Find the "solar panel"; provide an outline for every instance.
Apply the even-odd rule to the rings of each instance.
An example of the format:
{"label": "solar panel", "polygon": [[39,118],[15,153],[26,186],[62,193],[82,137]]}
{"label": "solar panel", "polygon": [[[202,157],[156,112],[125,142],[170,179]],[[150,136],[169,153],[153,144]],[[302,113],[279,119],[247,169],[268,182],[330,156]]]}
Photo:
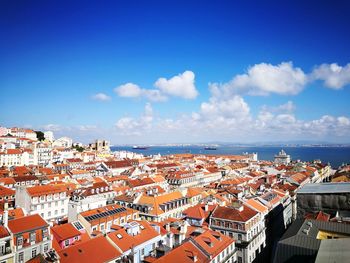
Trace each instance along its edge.
{"label": "solar panel", "polygon": [[74,222],[72,223],[74,227],[78,230],[84,229],[83,228],[83,227],[79,221]]}

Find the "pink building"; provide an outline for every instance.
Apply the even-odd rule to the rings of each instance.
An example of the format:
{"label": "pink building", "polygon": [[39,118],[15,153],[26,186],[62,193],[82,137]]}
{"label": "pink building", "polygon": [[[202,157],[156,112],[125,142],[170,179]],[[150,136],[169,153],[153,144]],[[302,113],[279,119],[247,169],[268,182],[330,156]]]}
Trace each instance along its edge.
{"label": "pink building", "polygon": [[68,223],[66,224],[59,225],[51,228],[51,231],[55,240],[58,244],[61,249],[63,249],[72,245],[81,240],[81,237],[82,233],[75,228],[72,224]]}

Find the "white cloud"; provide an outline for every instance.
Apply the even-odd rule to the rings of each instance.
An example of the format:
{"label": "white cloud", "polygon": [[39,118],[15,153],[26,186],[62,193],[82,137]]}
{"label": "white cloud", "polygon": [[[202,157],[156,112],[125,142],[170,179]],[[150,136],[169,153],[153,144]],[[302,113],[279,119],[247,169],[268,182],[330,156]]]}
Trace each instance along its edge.
{"label": "white cloud", "polygon": [[149,100],[152,101],[158,102],[167,100],[167,97],[160,92],[160,90],[154,89],[145,89],[141,88],[137,85],[132,83],[127,83],[125,84],[115,88],[114,90],[117,95],[121,97],[134,98],[139,98],[144,97]]}
{"label": "white cloud", "polygon": [[295,104],[291,101],[289,101],[284,104],[279,105],[277,106],[273,106],[263,105],[262,107],[262,111],[267,111],[275,113],[289,113],[294,112],[296,108]]}
{"label": "white cloud", "polygon": [[345,86],[350,84],[350,63],[343,67],[338,65],[337,63],[334,63],[330,64],[323,64],[319,66],[316,67],[311,74],[310,78],[313,80],[320,80],[324,81],[324,85],[329,88],[336,89],[340,89],[344,87]]}
{"label": "white cloud", "polygon": [[246,119],[249,115],[250,110],[248,105],[241,96],[236,95],[231,98],[227,100],[219,100],[215,98],[211,98],[209,102],[205,102],[201,104],[200,110],[200,114],[201,114],[203,118],[225,118],[241,120],[242,119]]}
{"label": "white cloud", "polygon": [[111,97],[103,93],[98,93],[96,94],[95,94],[91,97],[93,100],[102,101],[102,102],[111,100]]}
{"label": "white cloud", "polygon": [[195,78],[195,74],[191,71],[185,71],[184,73],[180,74],[169,79],[161,78],[160,78],[156,81],[154,85],[163,93],[172,96],[180,97],[186,99],[193,99],[197,97],[198,96],[198,92],[195,86],[194,82]]}
{"label": "white cloud", "polygon": [[131,135],[139,136],[143,134],[152,128],[153,116],[153,111],[152,107],[150,103],[146,103],[145,107],[144,112],[140,118],[125,117],[121,118],[116,122],[115,126],[119,134],[130,136]]}
{"label": "white cloud", "polygon": [[230,82],[222,84],[216,83],[211,83],[209,87],[214,97],[223,97],[232,96],[232,94],[243,94],[263,96],[273,93],[283,95],[294,95],[299,93],[303,89],[307,82],[307,75],[299,68],[294,68],[292,62],[283,62],[277,66],[265,63],[257,64],[249,68],[247,74],[236,75]]}
{"label": "white cloud", "polygon": [[118,96],[123,97],[133,98],[134,97],[140,97],[142,94],[142,90],[138,85],[131,83],[126,83],[114,89]]}
{"label": "white cloud", "polygon": [[155,89],[144,89],[133,83],[127,83],[119,86],[114,89],[114,91],[117,95],[121,97],[134,98],[145,98],[148,100],[156,102],[167,101],[168,97],[171,96],[180,97],[186,99],[194,99],[198,94],[194,82],[195,74],[191,71],[186,71],[183,73],[175,76],[168,80],[164,78],[160,78],[154,83]]}
{"label": "white cloud", "polygon": [[65,128],[60,125],[56,124],[47,124],[40,127],[40,128],[44,130],[45,131],[51,131],[55,132],[60,131],[64,129]]}

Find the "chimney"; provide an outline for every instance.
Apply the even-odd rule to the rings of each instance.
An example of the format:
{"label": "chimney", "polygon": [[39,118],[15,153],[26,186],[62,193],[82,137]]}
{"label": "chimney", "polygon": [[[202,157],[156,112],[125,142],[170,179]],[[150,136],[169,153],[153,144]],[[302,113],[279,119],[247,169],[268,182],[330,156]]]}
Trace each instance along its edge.
{"label": "chimney", "polygon": [[165,227],[167,232],[171,231],[170,230],[170,223],[168,223],[168,225],[167,223]]}
{"label": "chimney", "polygon": [[205,209],[203,209],[207,212],[209,210],[208,205],[209,204],[205,204]]}
{"label": "chimney", "polygon": [[193,255],[193,262],[197,262],[198,260],[198,259],[197,255]]}
{"label": "chimney", "polygon": [[8,203],[4,203],[4,209],[3,220],[3,224],[6,229],[8,225]]}

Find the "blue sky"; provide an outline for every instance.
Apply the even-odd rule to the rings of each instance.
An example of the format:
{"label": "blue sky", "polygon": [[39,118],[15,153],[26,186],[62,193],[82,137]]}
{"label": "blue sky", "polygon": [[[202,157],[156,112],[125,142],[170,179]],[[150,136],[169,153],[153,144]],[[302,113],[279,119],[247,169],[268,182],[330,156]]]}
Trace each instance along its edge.
{"label": "blue sky", "polygon": [[[84,142],[100,137],[109,139],[114,143],[146,143],[219,141],[248,142],[272,140],[323,140],[335,142],[350,142],[350,108],[348,104],[350,96],[350,41],[348,12],[350,7],[349,1],[236,1],[170,1],[73,1],[0,1],[0,27],[2,38],[0,42],[0,82],[2,109],[0,116],[0,126],[24,126],[44,130],[49,129],[54,130],[57,136],[67,135]],[[212,93],[213,85],[220,91],[216,94]],[[156,81],[164,77],[162,84]]]}

